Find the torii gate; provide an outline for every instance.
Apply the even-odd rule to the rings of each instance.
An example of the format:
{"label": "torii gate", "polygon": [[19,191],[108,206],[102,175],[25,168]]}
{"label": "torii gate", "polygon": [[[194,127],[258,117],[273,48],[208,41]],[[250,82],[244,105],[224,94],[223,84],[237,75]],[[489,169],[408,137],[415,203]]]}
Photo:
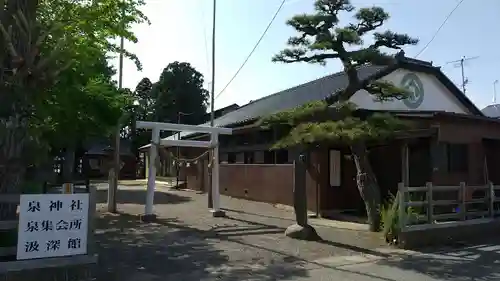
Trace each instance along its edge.
{"label": "torii gate", "polygon": [[[212,172],[212,193],[213,205],[212,216],[217,217],[224,216],[224,212],[220,208],[219,173],[219,144],[218,140],[219,134],[229,135],[232,134],[232,129],[227,128],[211,127],[199,125],[192,125],[169,123],[136,121],[136,128],[151,129],[152,131],[151,145],[149,155],[149,165],[147,187],[147,193],[145,209],[145,214],[142,220],[149,221],[154,220],[155,216],[153,212],[154,198],[156,175],[156,165],[157,149],[154,147],[156,143],[162,146],[196,147],[201,148],[214,148]],[[211,135],[211,141],[176,140],[170,140],[164,139],[160,140],[160,130],[175,131],[187,131],[199,133],[207,133]]]}

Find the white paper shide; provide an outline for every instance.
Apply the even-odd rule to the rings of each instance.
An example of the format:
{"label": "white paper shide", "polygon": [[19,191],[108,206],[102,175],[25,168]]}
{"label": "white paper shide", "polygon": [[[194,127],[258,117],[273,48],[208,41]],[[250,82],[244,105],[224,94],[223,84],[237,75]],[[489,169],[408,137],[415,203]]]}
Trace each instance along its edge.
{"label": "white paper shide", "polygon": [[35,195],[21,195],[20,202],[20,210],[17,251],[17,259],[19,260],[87,254],[87,239],[89,198],[89,194],[37,194]]}

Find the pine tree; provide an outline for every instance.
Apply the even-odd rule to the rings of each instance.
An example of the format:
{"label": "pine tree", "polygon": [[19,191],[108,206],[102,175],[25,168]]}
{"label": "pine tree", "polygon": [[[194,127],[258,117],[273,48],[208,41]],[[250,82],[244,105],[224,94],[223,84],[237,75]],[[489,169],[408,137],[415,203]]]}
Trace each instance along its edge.
{"label": "pine tree", "polygon": [[[364,200],[371,230],[376,232],[379,228],[381,196],[377,180],[368,159],[366,141],[379,140],[393,135],[394,131],[404,129],[407,125],[389,114],[374,114],[363,118],[356,113],[356,107],[348,101],[358,91],[365,90],[380,102],[406,98],[407,94],[406,90],[398,88],[388,81],[374,81],[371,77],[361,79],[358,74],[359,67],[370,64],[391,66],[396,64],[396,57],[383,50],[400,50],[404,45],[417,45],[418,41],[405,34],[396,33],[388,30],[381,32],[376,31],[389,19],[389,14],[380,7],[363,8],[356,10],[349,0],[316,0],[314,6],[315,13],[296,15],[286,23],[297,31],[298,35],[288,39],[288,47],[272,58],[274,62],[292,63],[301,62],[324,65],[331,59],[339,59],[348,80],[347,86],[323,101],[315,102],[263,118],[262,122],[266,126],[285,123],[292,126],[290,133],[276,143],[274,147],[306,147],[331,142],[342,142],[349,146],[357,169],[357,185],[361,196]],[[340,14],[354,12],[354,22],[344,26],[340,25],[339,18]],[[305,187],[301,185],[294,190],[305,195]],[[373,35],[373,43],[367,44],[364,38]],[[305,206],[295,211],[306,213]]]}

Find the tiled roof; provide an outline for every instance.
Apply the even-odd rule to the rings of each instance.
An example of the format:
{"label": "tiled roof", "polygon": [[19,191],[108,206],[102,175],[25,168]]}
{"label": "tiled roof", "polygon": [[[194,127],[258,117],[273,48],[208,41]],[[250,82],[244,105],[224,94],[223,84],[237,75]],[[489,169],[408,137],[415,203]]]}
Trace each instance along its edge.
{"label": "tiled roof", "polygon": [[488,106],[483,109],[482,110],[482,111],[485,116],[495,118],[499,118],[500,116],[500,104],[493,104]]}
{"label": "tiled roof", "polygon": [[[323,99],[333,94],[338,90],[347,86],[348,81],[344,72],[338,72],[286,90],[278,92],[273,94],[251,102],[214,120],[215,127],[222,127],[236,124],[255,119],[288,109],[294,108],[309,102]],[[365,79],[386,68],[386,66],[379,66],[367,65],[359,68],[358,73],[360,79]],[[181,138],[196,134],[191,132],[181,132]],[[177,139],[177,135],[166,138],[169,139]],[[209,126],[209,122],[200,125]]]}
{"label": "tiled roof", "polygon": [[[109,143],[109,141],[99,140],[100,141],[95,141],[87,143],[85,146],[86,153],[84,154],[91,155],[104,155],[108,154],[107,150],[111,147]],[[131,144],[132,143],[128,140],[122,139],[120,142],[120,154],[123,155],[133,155]]]}
{"label": "tiled roof", "polygon": [[[215,118],[218,118],[232,111],[233,111],[240,107],[239,106],[238,104],[234,104],[215,110],[214,113]],[[209,111],[208,113],[206,113],[204,121],[205,120],[210,120],[211,114]]]}
{"label": "tiled roof", "polygon": [[[297,107],[311,101],[323,99],[346,87],[348,82],[345,72],[338,72],[298,86],[273,94],[251,102],[214,120],[215,127],[227,127],[236,125],[291,108]],[[428,62],[405,57],[404,52],[400,52],[396,57],[399,63],[393,67],[368,65],[362,66],[358,69],[358,74],[360,79],[365,79],[373,76],[374,79],[378,79],[388,74],[398,68],[402,68],[414,71],[427,73],[436,77],[460,102],[464,104],[473,115],[478,116],[484,116],[483,112],[481,112],[439,68],[432,65],[432,62]],[[180,132],[181,138],[186,138],[197,133],[191,132]],[[165,139],[177,139],[177,134],[176,134]],[[208,127],[211,123],[207,122],[199,125]],[[500,117],[500,105],[496,109]],[[144,148],[150,146],[148,145],[141,147]]]}

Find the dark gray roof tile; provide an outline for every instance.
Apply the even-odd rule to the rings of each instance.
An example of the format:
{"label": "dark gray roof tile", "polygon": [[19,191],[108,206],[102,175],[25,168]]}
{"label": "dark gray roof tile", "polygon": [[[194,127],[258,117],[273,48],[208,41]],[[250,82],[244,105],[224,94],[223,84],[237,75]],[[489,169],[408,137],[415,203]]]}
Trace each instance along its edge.
{"label": "dark gray roof tile", "polygon": [[[294,108],[310,102],[323,99],[333,94],[337,91],[347,86],[348,81],[344,72],[339,72],[306,83],[262,98],[251,102],[214,120],[215,126],[220,127],[232,125],[255,119],[285,110]],[[380,66],[368,65],[359,68],[358,73],[360,79],[365,79],[386,68],[386,66]],[[181,138],[195,134],[191,132],[181,132]],[[172,136],[167,139],[176,139],[176,136]],[[203,125],[209,126],[209,122],[202,124]]]}
{"label": "dark gray roof tile", "polygon": [[486,116],[494,118],[499,118],[500,116],[500,104],[493,104],[488,106],[483,109],[482,110],[483,114]]}

